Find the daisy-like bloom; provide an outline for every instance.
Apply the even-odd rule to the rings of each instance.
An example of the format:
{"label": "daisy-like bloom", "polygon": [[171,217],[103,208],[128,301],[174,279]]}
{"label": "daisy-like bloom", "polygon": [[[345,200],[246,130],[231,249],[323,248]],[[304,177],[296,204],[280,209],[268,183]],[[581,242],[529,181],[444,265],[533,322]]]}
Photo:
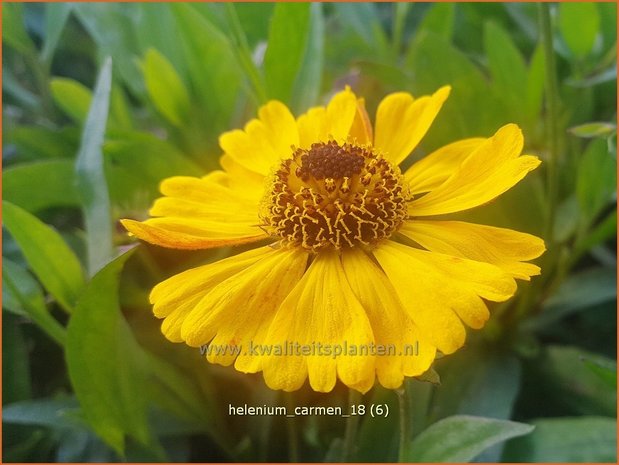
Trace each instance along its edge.
{"label": "daisy-like bloom", "polygon": [[465,343],[465,326],[480,329],[490,316],[485,301],[501,302],[511,298],[516,290],[515,278],[527,280],[541,270],[527,261],[542,255],[545,243],[535,236],[506,229],[434,218],[486,204],[516,184],[541,163],[536,156],[522,155],[523,137],[517,125],[502,126],[492,137],[461,140],[433,152],[401,174],[399,167],[426,133],[451,90],[445,86],[432,95],[414,98],[408,93],[391,93],[379,104],[373,128],[362,100],[347,89],[335,95],[326,106],[313,108],[296,119],[285,105],[275,100],[264,105],[244,129],[227,132],[220,137],[222,169],[201,177],[170,177],[161,184],[162,197],[155,201],[147,221],[123,220],[124,226],[135,236],[150,243],[178,249],[199,249],[257,243],[254,249],[178,274],[157,285],[150,294],[155,316],[163,319],[162,332],[169,340],[195,346],[239,347],[241,351],[213,350],[206,356],[210,362],[233,366],[241,372],[262,372],[268,387],[290,391],[300,388],[307,379],[315,391],[329,392],[338,380],[364,393],[378,380],[386,388],[398,388],[405,377],[421,375],[431,366],[437,351],[450,355]]}

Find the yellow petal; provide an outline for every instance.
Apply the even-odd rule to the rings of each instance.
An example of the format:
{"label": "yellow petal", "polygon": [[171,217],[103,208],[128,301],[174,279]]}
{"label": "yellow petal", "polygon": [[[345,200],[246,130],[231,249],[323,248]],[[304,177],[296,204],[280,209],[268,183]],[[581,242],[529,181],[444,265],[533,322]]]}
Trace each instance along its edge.
{"label": "yellow petal", "polygon": [[471,138],[458,141],[443,147],[426,156],[412,165],[404,174],[404,175],[410,186],[411,194],[417,194],[427,192],[436,188],[453,174],[459,167],[462,162],[486,139],[482,138]]}
{"label": "yellow petal", "polygon": [[273,389],[295,390],[301,387],[309,373],[310,386],[316,391],[327,392],[332,390],[338,377],[344,384],[361,391],[369,389],[374,378],[374,357],[370,355],[350,355],[350,352],[338,356],[319,354],[317,344],[334,349],[338,347],[343,348],[344,344],[357,347],[375,342],[366,314],[349,287],[337,252],[321,252],[316,257],[303,277],[279,308],[268,334],[267,343],[282,347],[289,343],[316,349],[311,355],[299,355],[295,352],[285,356],[272,355],[263,362],[264,375],[267,385]]}
{"label": "yellow petal", "polygon": [[312,143],[319,142],[326,142],[333,139],[339,142],[346,141],[357,112],[357,100],[355,94],[347,87],[344,91],[338,92],[330,101],[327,107],[315,107],[299,117],[297,121],[299,131],[300,147],[305,148],[310,147]]}
{"label": "yellow petal", "polygon": [[181,342],[180,328],[186,316],[208,292],[221,282],[233,275],[245,269],[272,252],[271,247],[263,247],[252,250],[206,265],[191,269],[171,277],[155,286],[149,296],[150,302],[153,306],[153,314],[159,318],[165,318],[162,328],[164,335],[174,342]]}
{"label": "yellow petal", "polygon": [[446,86],[441,88],[432,95],[414,99],[410,94],[402,92],[391,94],[384,98],[377,108],[374,145],[379,151],[383,153],[384,157],[394,164],[399,164],[410,154],[427,132],[450,92],[450,87]]}
{"label": "yellow petal", "polygon": [[141,239],[161,246],[182,249],[196,249],[239,244],[260,240],[267,236],[259,227],[261,222],[258,215],[258,201],[255,197],[255,193],[241,188],[233,189],[226,185],[230,176],[222,171],[216,171],[203,178],[185,177],[172,177],[163,181],[160,188],[165,197],[157,199],[149,213],[155,217],[140,223],[133,220],[122,220],[122,224],[132,233]]}
{"label": "yellow petal", "polygon": [[189,315],[185,321],[182,334],[189,345],[200,345],[207,342],[211,334],[215,334],[210,346],[221,348],[226,347],[236,347],[240,352],[228,351],[212,351],[206,356],[210,362],[228,365],[237,359],[235,366],[245,372],[255,372],[261,369],[262,356],[255,354],[253,347],[263,344],[266,334],[279,306],[299,280],[305,271],[308,253],[300,249],[276,251],[217,285]]}
{"label": "yellow petal", "polygon": [[204,249],[225,246],[232,246],[259,241],[268,237],[257,225],[241,225],[219,222],[205,221],[183,218],[154,218],[142,222],[126,219],[121,220],[122,225],[132,234],[144,241],[164,247],[189,250]]}
{"label": "yellow petal", "polygon": [[530,280],[531,276],[540,274],[540,268],[535,265],[522,262],[539,257],[545,250],[544,241],[536,236],[507,229],[455,221],[423,221],[415,220],[406,222],[399,231],[425,248],[431,251],[494,264],[518,279]]}
{"label": "yellow petal", "polygon": [[460,319],[473,328],[481,328],[488,317],[488,310],[481,298],[496,301],[503,301],[512,296],[517,289],[513,278],[494,265],[412,248],[389,240],[373,251],[379,263],[393,284],[404,307],[413,321],[417,324],[424,336],[442,352],[448,354],[453,352],[463,345],[466,334]]}
{"label": "yellow petal", "polygon": [[247,169],[263,175],[268,175],[274,167],[284,159],[289,158],[292,154],[291,146],[299,146],[299,134],[294,117],[283,103],[276,101],[270,101],[259,109],[259,119],[254,119],[247,123],[244,130],[234,130],[222,134],[219,139],[220,146],[230,157]]}
{"label": "yellow petal", "polygon": [[[266,247],[267,251],[256,260],[248,264],[242,269],[212,287],[194,307],[184,320],[181,330],[181,336],[188,345],[196,347],[206,344],[217,334],[220,329],[219,324],[223,323],[226,317],[221,312],[233,313],[238,317],[242,311],[259,312],[262,305],[268,308],[268,300],[272,297],[281,301],[282,297],[272,287],[273,294],[269,296],[269,289],[259,283],[264,280],[273,284],[276,279],[285,280],[281,273],[282,267],[291,266],[290,271],[294,266],[303,268],[303,252],[294,252]],[[225,343],[234,345],[235,341],[229,341]],[[279,273],[274,277],[273,272]]]}
{"label": "yellow petal", "polygon": [[370,322],[377,346],[380,346],[387,350],[393,347],[393,353],[388,352],[376,357],[376,371],[379,382],[386,388],[395,389],[400,387],[405,376],[416,376],[425,372],[431,365],[435,357],[436,349],[423,338],[419,330],[404,310],[395,290],[385,275],[362,250],[353,248],[342,253],[342,263],[348,281],[355,295],[364,308]]}
{"label": "yellow petal", "polygon": [[371,144],[373,140],[372,126],[365,105],[365,101],[362,97],[357,100],[357,109],[349,134],[349,141],[359,145],[364,145]]}
{"label": "yellow petal", "polygon": [[255,199],[260,200],[264,192],[265,184],[265,176],[257,173],[246,168],[242,165],[236,162],[233,158],[226,154],[220,156],[220,164],[228,175],[225,185],[233,189],[247,192],[247,196]]}
{"label": "yellow petal", "polygon": [[448,179],[438,187],[422,197],[409,203],[409,215],[414,216],[422,216],[437,215],[456,212],[469,209],[483,204],[492,200],[512,187],[540,164],[540,160],[534,156],[519,156],[523,146],[523,137],[520,128],[513,124],[508,124],[497,131],[493,137],[485,141],[464,160],[457,171]]}

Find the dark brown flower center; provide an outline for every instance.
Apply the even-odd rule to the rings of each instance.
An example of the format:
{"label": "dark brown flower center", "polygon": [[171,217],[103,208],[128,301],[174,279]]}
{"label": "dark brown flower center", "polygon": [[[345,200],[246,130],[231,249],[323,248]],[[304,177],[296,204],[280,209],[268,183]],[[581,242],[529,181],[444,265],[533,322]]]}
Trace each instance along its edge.
{"label": "dark brown flower center", "polygon": [[334,141],[315,143],[308,149],[295,149],[292,158],[284,160],[274,174],[263,202],[260,215],[266,228],[272,235],[281,237],[284,243],[316,251],[326,248],[339,249],[356,246],[369,246],[391,236],[400,226],[407,215],[407,205],[410,195],[399,169],[375,153],[371,148],[345,143],[340,145]]}

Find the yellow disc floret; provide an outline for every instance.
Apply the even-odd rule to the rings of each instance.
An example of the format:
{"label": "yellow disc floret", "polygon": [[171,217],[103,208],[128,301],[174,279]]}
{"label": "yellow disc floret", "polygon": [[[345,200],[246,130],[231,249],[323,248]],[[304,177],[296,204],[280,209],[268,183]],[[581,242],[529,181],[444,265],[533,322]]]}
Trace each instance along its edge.
{"label": "yellow disc floret", "polygon": [[268,233],[281,237],[284,243],[315,251],[327,248],[341,249],[356,246],[371,246],[392,235],[407,217],[407,203],[410,199],[409,191],[398,168],[377,154],[369,147],[331,141],[312,144],[309,149],[296,149],[290,159],[284,160],[275,172],[271,180],[261,208],[261,217]]}

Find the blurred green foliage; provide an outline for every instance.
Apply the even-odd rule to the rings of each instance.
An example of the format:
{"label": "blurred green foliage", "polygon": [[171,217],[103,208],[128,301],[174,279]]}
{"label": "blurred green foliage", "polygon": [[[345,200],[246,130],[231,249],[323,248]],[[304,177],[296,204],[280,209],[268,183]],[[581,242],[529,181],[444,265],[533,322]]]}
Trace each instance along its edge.
{"label": "blurred green foliage", "polygon": [[[313,417],[291,420],[283,418],[229,417],[227,404],[345,405],[347,393],[340,387],[327,396],[302,389],[291,398],[266,389],[260,377],[206,364],[195,350],[165,341],[147,302],[153,284],[187,267],[225,257],[229,250],[188,253],[143,246],[127,252],[129,240],[117,221],[122,217],[145,218],[162,179],[174,175],[201,175],[217,166],[219,133],[243,125],[267,99],[280,98],[298,113],[325,100],[346,84],[365,97],[371,115],[385,93],[403,90],[419,96],[449,83],[453,89],[449,100],[413,158],[459,138],[490,135],[503,124],[514,121],[524,129],[527,151],[557,163],[546,163],[515,188],[483,209],[453,216],[544,235],[548,250],[540,260],[543,275],[521,285],[517,299],[493,307],[494,316],[485,329],[469,336],[468,347],[435,363],[441,385],[410,379],[407,391],[412,408],[413,437],[406,459],[417,461],[616,461],[616,3],[550,3],[555,70],[545,53],[540,32],[539,5],[528,3],[316,3],[312,4],[126,3],[4,3],[3,10],[3,461],[287,461],[295,454],[276,439],[293,431],[301,461],[342,460],[344,419]],[[392,412],[387,418],[362,418],[352,459],[360,462],[398,459],[396,394],[376,386],[362,401],[388,405]],[[551,121],[548,102],[550,93],[558,98],[558,115]],[[557,176],[557,196],[549,195],[549,176]],[[557,128],[557,153],[552,153],[550,127]],[[548,72],[557,75],[558,89],[547,87]]]}

